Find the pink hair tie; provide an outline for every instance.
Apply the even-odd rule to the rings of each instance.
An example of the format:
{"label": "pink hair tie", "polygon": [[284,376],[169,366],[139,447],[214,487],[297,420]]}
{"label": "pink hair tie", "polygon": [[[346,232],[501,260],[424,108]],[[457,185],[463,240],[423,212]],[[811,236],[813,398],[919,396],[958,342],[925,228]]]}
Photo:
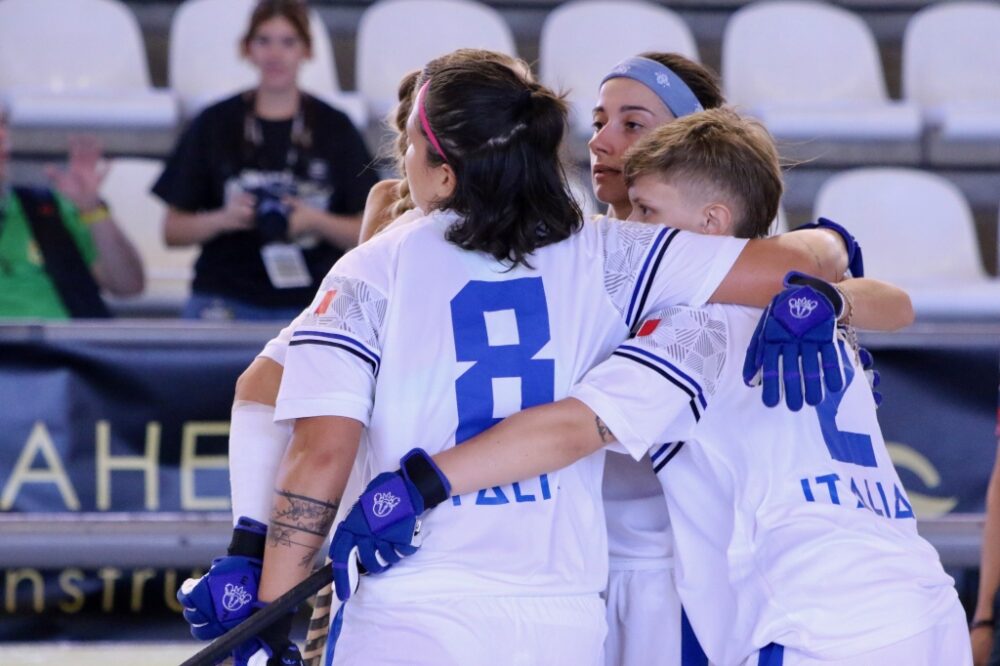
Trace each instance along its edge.
{"label": "pink hair tie", "polygon": [[418,108],[418,113],[422,128],[431,144],[440,157],[447,163],[449,163],[447,158],[441,146],[431,128],[426,115],[424,100],[430,83],[430,78],[419,89],[417,102]]}

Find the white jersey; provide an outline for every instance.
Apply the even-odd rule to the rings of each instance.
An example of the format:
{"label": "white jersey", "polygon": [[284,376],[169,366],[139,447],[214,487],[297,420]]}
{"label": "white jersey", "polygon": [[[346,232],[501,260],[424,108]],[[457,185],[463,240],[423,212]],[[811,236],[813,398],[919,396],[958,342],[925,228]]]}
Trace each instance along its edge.
{"label": "white jersey", "polygon": [[[398,469],[400,457],[415,445],[433,454],[470,438],[520,409],[561,399],[589,368],[609,355],[648,310],[679,302],[704,303],[728,272],[747,241],[700,236],[663,227],[601,219],[587,224],[565,241],[538,249],[530,258],[531,267],[508,268],[484,254],[464,251],[444,239],[456,215],[439,211],[419,221],[383,233],[345,255],[325,279],[309,314],[292,334],[276,411],[277,420],[335,414],[356,419],[367,425],[360,452],[371,474]],[[490,488],[446,501],[424,519],[424,546],[404,563],[362,585],[357,601],[398,601],[454,595],[569,595],[601,592],[607,580],[607,547],[600,491],[604,455],[599,453],[558,472],[506,486]]]}
{"label": "white jersey", "polygon": [[918,535],[913,511],[885,448],[870,390],[857,364],[848,367],[846,391],[797,412],[762,405],[761,390],[744,387],[741,376],[744,354],[761,311],[743,307],[710,305],[703,308],[671,308],[653,315],[611,358],[593,370],[571,394],[591,407],[636,459],[649,450],[667,498],[675,546],[675,572],[679,595],[701,644],[714,664],[739,663],[756,650],[773,642],[822,659],[845,658],[877,648],[925,631],[953,609],[957,596],[934,548]]}
{"label": "white jersey", "polygon": [[603,484],[603,495],[608,538],[609,565],[612,570],[625,571],[668,569],[672,567],[673,544],[663,490],[654,473],[649,458],[636,461],[627,455],[613,453],[606,456]]}
{"label": "white jersey", "polygon": [[[266,343],[264,349],[257,355],[270,359],[283,366],[289,343],[295,330],[310,313],[311,309],[307,307],[289,325],[285,327],[273,338]],[[391,229],[399,227],[422,218],[424,215],[419,208],[410,208],[377,233],[384,233]]]}

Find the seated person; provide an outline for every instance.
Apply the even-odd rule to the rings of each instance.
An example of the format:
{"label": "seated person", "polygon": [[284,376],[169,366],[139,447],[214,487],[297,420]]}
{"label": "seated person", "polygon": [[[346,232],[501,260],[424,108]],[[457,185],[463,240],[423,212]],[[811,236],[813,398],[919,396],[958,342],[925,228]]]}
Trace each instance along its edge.
{"label": "seated person", "polygon": [[101,289],[115,296],[138,295],[144,288],[143,270],[138,252],[115,223],[108,208],[99,197],[99,188],[106,171],[100,164],[101,148],[95,139],[88,137],[71,138],[67,165],[63,168],[52,167],[47,170],[53,189],[12,186],[8,184],[10,145],[6,115],[0,107],[0,317],[54,319],[109,317],[109,312],[100,295]]}
{"label": "seated person", "polygon": [[184,133],[152,191],[168,205],[164,231],[166,243],[173,246],[202,245],[190,297],[183,314],[193,319],[293,319],[309,302],[323,276],[344,251],[356,245],[368,190],[378,180],[362,138],[346,115],[298,88],[299,67],[311,54],[308,9],[300,0],[259,0],[242,41],[243,54],[259,72],[258,86],[212,105],[196,117]]}

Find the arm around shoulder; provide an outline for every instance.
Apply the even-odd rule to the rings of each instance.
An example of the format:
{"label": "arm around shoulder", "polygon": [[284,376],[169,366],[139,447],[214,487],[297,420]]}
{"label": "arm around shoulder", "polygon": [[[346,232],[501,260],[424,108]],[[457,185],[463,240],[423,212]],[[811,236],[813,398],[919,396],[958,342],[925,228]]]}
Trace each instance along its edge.
{"label": "arm around shoulder", "polygon": [[748,242],[731,270],[709,300],[718,303],[730,303],[763,307],[783,289],[783,279],[788,272],[797,271],[818,277],[829,282],[839,282],[843,277],[848,265],[848,254],[842,239],[836,232],[825,229],[811,229],[796,231],[765,239],[755,239]]}
{"label": "arm around shoulder", "polygon": [[882,331],[894,331],[912,325],[915,315],[911,300],[906,291],[892,284],[868,278],[850,278],[836,285],[844,296],[846,307],[845,319],[844,323],[853,325],[858,328]]}
{"label": "arm around shoulder", "polygon": [[597,451],[615,439],[589,406],[573,398],[566,398],[557,402],[528,409],[510,416],[486,431],[456,446],[436,454],[434,460],[450,482],[453,494],[460,495],[496,485],[504,485],[563,468]]}

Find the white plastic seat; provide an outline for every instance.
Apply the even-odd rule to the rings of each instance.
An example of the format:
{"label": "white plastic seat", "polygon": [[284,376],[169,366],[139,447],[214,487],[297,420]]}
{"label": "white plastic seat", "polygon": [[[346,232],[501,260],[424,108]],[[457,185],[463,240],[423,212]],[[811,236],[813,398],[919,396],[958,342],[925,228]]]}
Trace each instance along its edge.
{"label": "white plastic seat", "polygon": [[1000,160],[1000,67],[1000,4],[985,2],[956,2],[930,6],[916,13],[907,24],[903,41],[903,93],[905,98],[919,104],[923,109],[925,119],[933,131],[928,147],[930,160],[940,163],[993,164]]}
{"label": "white plastic seat", "polygon": [[846,226],[857,238],[863,250],[866,276],[893,282],[909,291],[918,316],[1000,318],[1000,280],[989,277],[982,264],[972,213],[964,196],[956,186],[942,176],[914,169],[898,168],[864,168],[843,172],[826,181],[818,193],[813,215],[830,218]]}
{"label": "white plastic seat", "polygon": [[[242,57],[240,41],[247,27],[254,5],[254,0],[187,0],[179,6],[172,19],[169,40],[168,77],[172,87],[179,97],[185,117],[191,117],[207,105],[257,84],[259,75],[252,65]],[[310,31],[312,39],[312,58],[303,63],[299,76],[299,85],[308,92],[326,101],[347,114],[358,128],[367,128],[368,116],[366,106],[358,93],[343,92],[340,88],[330,37],[317,11],[313,8],[310,12]]]}
{"label": "white plastic seat", "polygon": [[[777,0],[753,3],[733,13],[723,36],[722,67],[728,101],[757,115],[782,144],[798,143],[808,149],[808,142],[853,142],[869,148],[869,160],[911,162],[918,161],[922,120],[916,104],[888,100],[879,53],[872,32],[859,17],[844,9],[811,0]],[[827,153],[808,157],[843,158]]]}
{"label": "white plastic seat", "polygon": [[[123,2],[116,0],[0,0],[0,85],[14,128],[128,129],[174,131],[178,120],[176,102],[171,91],[152,88],[141,33],[136,18]],[[19,148],[25,136],[19,131]]]}
{"label": "white plastic seat", "polygon": [[430,60],[459,48],[482,48],[516,56],[513,36],[507,24],[496,10],[472,0],[380,0],[367,8],[361,18],[356,40],[356,79],[358,88],[368,103],[371,113],[380,118],[384,117],[397,102],[397,92],[400,79],[408,72],[420,68]]}
{"label": "white plastic seat", "polygon": [[159,160],[124,158],[110,160],[109,171],[101,187],[102,197],[107,201],[118,224],[137,249],[143,262],[146,278],[146,287],[141,297],[128,303],[128,309],[141,310],[144,306],[157,310],[165,308],[179,311],[188,294],[193,273],[193,265],[198,253],[197,248],[168,248],[164,243],[162,226],[166,209],[161,201],[149,191],[164,168]]}
{"label": "white plastic seat", "polygon": [[[673,52],[696,61],[700,58],[692,33],[686,23],[672,10],[641,0],[577,0],[562,4],[547,16],[543,25],[539,43],[540,79],[554,89],[567,92],[572,112],[571,124],[577,134],[587,135],[591,134],[592,112],[601,79],[622,59],[647,51]],[[609,39],[607,35],[628,35],[626,39]]]}

